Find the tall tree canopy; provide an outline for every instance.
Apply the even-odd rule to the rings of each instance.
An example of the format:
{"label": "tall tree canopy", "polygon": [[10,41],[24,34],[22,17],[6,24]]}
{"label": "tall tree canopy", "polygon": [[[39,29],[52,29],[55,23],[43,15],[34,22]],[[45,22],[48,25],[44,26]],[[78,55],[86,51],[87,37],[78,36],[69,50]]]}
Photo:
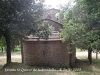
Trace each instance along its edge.
{"label": "tall tree canopy", "polygon": [[[100,7],[100,1],[98,0],[76,0],[76,5],[75,5],[72,7],[65,6],[64,10],[66,15],[65,18],[65,22],[64,27],[65,25],[63,32],[62,30],[62,35],[65,31],[66,35],[65,34],[63,35],[63,39],[67,39],[69,38],[69,34],[70,34],[71,34],[70,37],[70,38],[74,38],[72,40],[74,40],[75,43],[76,40],[75,38],[79,38],[77,39],[78,43],[80,40],[80,43],[85,43],[85,45],[87,41],[87,46],[90,45],[94,45],[93,43],[95,42],[96,45],[96,42],[100,43],[98,41],[100,40],[98,40],[100,37],[100,10],[99,5]],[[73,29],[69,31],[71,32],[68,33],[69,28],[70,29],[72,28]],[[67,36],[68,34],[68,37],[65,38],[65,36]],[[78,39],[80,38],[83,40]],[[82,38],[84,37],[85,39]],[[80,28],[81,26],[81,30]],[[79,46],[78,44],[77,46]],[[74,36],[71,36],[72,35]]]}
{"label": "tall tree canopy", "polygon": [[100,5],[100,0],[76,0],[76,4],[72,7],[65,6],[64,9],[65,15],[66,13],[65,17],[65,21],[64,28],[61,33],[62,38],[64,41],[68,40],[66,41],[70,41],[76,45],[76,47],[83,48],[88,48],[89,50],[94,48],[96,49],[100,49],[99,44],[100,46],[100,39],[99,41],[100,37],[100,7],[99,9]]}
{"label": "tall tree canopy", "polygon": [[[100,40],[100,7],[99,9],[100,5],[100,1],[98,0],[77,0],[77,4],[81,9],[82,11],[83,9],[86,18],[85,19],[84,25],[86,25],[87,29],[86,28],[88,35],[87,36],[89,37],[87,38],[89,42],[90,41],[92,46],[94,47],[95,46],[96,48],[99,43],[100,45],[99,40],[100,42],[99,38]],[[81,23],[83,23],[82,21]]]}
{"label": "tall tree canopy", "polygon": [[43,9],[43,0],[40,1],[42,2],[35,2],[35,0],[1,0],[0,3],[0,36],[6,37],[5,38],[7,46],[7,62],[11,62],[11,38],[18,38],[23,37],[31,33],[33,34],[37,32],[38,30],[37,20],[38,21],[39,21],[42,15]]}

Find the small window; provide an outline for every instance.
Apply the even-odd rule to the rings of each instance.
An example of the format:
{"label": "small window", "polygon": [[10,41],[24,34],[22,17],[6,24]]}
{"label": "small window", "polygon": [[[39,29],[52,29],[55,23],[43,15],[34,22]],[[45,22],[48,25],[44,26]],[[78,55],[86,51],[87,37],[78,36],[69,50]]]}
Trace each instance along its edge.
{"label": "small window", "polygon": [[56,20],[59,20],[59,13],[57,13],[55,14]]}

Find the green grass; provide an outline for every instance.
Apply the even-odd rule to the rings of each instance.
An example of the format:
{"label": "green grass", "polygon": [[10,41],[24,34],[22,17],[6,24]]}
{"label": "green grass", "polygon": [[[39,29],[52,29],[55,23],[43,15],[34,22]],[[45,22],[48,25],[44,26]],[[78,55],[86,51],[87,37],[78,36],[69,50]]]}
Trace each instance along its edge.
{"label": "green grass", "polygon": [[[11,52],[11,55],[21,55],[21,51],[14,51],[16,52]],[[0,56],[6,56],[6,52],[2,52],[4,53],[0,52]]]}
{"label": "green grass", "polygon": [[[7,65],[3,67],[4,68],[0,71],[0,75],[76,75],[72,72],[58,71],[37,71],[39,70],[35,71],[33,69],[34,69],[36,68],[32,66],[28,66],[24,64],[18,63],[11,63]],[[11,69],[12,68],[16,69],[16,71],[14,72],[10,72],[12,71],[5,72],[5,69]],[[23,70],[24,69],[31,69],[34,71],[29,72],[23,71]],[[17,71],[17,68],[18,69],[22,70],[22,71]]]}
{"label": "green grass", "polygon": [[16,46],[14,50],[17,51],[21,51],[21,47],[20,46]]}
{"label": "green grass", "polygon": [[[12,71],[5,72],[6,67],[8,69],[14,68],[12,69],[18,69],[22,70],[22,68],[25,69],[35,69],[33,68],[37,69],[37,67],[32,66],[28,66],[24,64],[23,63],[22,65],[18,59],[19,63],[11,63],[7,65],[6,64],[0,72],[0,75],[93,75],[91,74],[95,75],[99,75],[100,71],[100,63],[99,65],[100,59],[99,60],[93,59],[93,63],[94,64],[90,65],[87,60],[82,60],[81,63],[77,63],[75,67],[77,68],[81,68],[81,71],[80,72],[68,71],[33,71],[29,72],[23,71],[25,72],[19,71],[12,72]],[[39,67],[38,67],[39,69],[41,68]]]}
{"label": "green grass", "polygon": [[100,73],[92,72],[83,72],[79,73],[80,72],[74,74],[77,75],[100,75]]}
{"label": "green grass", "polygon": [[[4,65],[6,64],[6,59],[0,59],[0,70],[3,66]],[[12,62],[14,62],[21,63],[22,61],[22,59],[18,58],[12,58]]]}
{"label": "green grass", "polygon": [[83,50],[81,51],[82,50],[78,48],[76,48],[76,52],[78,52],[88,51],[86,49],[82,49]]}
{"label": "green grass", "polygon": [[12,52],[12,55],[21,55],[21,51],[15,51],[17,52]]}
{"label": "green grass", "polygon": [[[76,67],[82,68],[82,71],[80,71],[84,73],[85,72],[100,72],[100,59],[99,55],[97,60],[94,55],[93,57],[92,55],[92,64],[90,66],[89,59],[88,61],[87,56],[77,56],[77,58],[81,60],[79,64],[78,62],[75,66]],[[80,75],[80,73],[78,74]]]}
{"label": "green grass", "polygon": [[[4,68],[0,71],[0,75],[99,75],[100,71],[100,56],[98,60],[96,59],[94,58],[96,57],[93,57],[93,61],[92,65],[90,65],[86,56],[78,56],[78,58],[82,59],[77,63],[76,63],[74,67],[77,68],[81,68],[81,71],[80,72],[68,71],[39,71],[25,72],[20,72],[22,71],[18,72],[5,72],[5,68],[9,68],[22,69],[20,68],[28,69],[35,68],[37,67],[30,66],[24,65],[26,64],[21,64],[21,59],[19,58],[12,58],[12,62],[18,62],[16,63],[12,63],[4,66]],[[3,65],[0,65],[0,67],[1,69],[6,62],[6,59],[0,59],[0,63]],[[19,55],[22,53],[19,51],[15,52],[12,52],[12,55]],[[0,57],[1,56],[5,56],[5,53],[1,53]],[[80,51],[79,48],[78,51]]]}
{"label": "green grass", "polygon": [[5,56],[6,54],[6,52],[2,52],[4,53],[0,52],[0,56]]}
{"label": "green grass", "polygon": [[[28,72],[30,71],[27,72],[22,69],[32,69],[32,70],[36,67],[30,66],[28,66],[24,64],[18,63],[11,63],[9,64],[4,66],[2,70],[0,71],[0,75],[99,75],[100,70],[99,72],[95,71],[83,71],[84,67],[82,67],[82,71],[78,72],[70,71],[57,71],[59,70],[55,71],[34,71]],[[12,69],[10,68],[16,69],[16,70],[15,72],[11,71],[7,71],[6,73],[5,69]],[[99,63],[97,62],[99,61],[95,60],[96,63]],[[90,64],[89,66],[86,67],[90,68]],[[17,70],[18,69],[20,69],[20,71]]]}
{"label": "green grass", "polygon": [[[0,59],[0,70],[2,68],[5,63],[6,65],[6,58],[2,58],[4,59]],[[22,61],[22,59],[20,58],[12,58],[12,62],[16,62],[21,63]],[[11,55],[21,55],[21,51],[16,51],[18,52],[12,52]],[[6,56],[6,53],[5,52],[1,53],[0,51],[0,56]]]}
{"label": "green grass", "polygon": [[[16,53],[20,53],[21,51],[21,47],[20,46],[16,46],[14,50],[14,52],[12,50],[12,53]],[[2,55],[4,53],[5,55],[6,53],[6,48],[4,48],[3,53],[2,53],[2,51],[0,47],[0,55]]]}

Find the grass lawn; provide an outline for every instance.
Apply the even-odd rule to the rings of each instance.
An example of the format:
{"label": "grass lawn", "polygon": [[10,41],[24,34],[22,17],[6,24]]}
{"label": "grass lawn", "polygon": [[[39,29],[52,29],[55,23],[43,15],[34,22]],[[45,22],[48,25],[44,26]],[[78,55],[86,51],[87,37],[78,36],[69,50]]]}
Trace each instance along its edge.
{"label": "grass lawn", "polygon": [[[5,66],[6,62],[6,58],[3,58],[4,59],[0,59],[0,70],[3,66],[4,64]],[[12,62],[16,62],[21,63],[22,62],[21,58],[12,58]],[[21,55],[21,51],[16,51],[18,52],[12,52],[11,55]],[[0,57],[5,56],[6,57],[6,52],[1,53],[0,51]]]}
{"label": "grass lawn", "polygon": [[[40,67],[32,66],[28,66],[24,64],[21,63],[21,59],[19,58],[12,58],[12,62],[14,63],[11,63],[7,65],[6,64],[3,68],[3,64],[7,63],[6,62],[6,60],[4,59],[0,59],[0,66],[2,69],[0,71],[0,75],[100,75],[100,57],[98,60],[93,57],[93,63],[90,65],[88,61],[86,56],[77,56],[82,60],[77,60],[75,65],[74,68],[75,69],[82,69],[79,71],[71,71],[67,69],[65,70],[67,71],[62,70],[64,71],[58,71],[60,70],[55,71],[37,71],[39,70],[34,71],[34,69],[37,69],[44,68],[45,70],[45,67]],[[22,53],[19,52],[13,52],[12,55],[17,55],[15,54],[19,55]],[[5,53],[4,53],[0,55],[1,56],[5,56]],[[14,71],[6,71],[10,69],[11,69]],[[26,71],[29,70],[31,71]],[[47,70],[47,67],[46,69]]]}
{"label": "grass lawn", "polygon": [[86,49],[82,49],[82,50],[78,48],[76,48],[76,52],[80,52],[87,51]]}
{"label": "grass lawn", "polygon": [[[82,63],[82,66],[80,66],[82,70],[80,72],[75,72],[75,71],[59,71],[58,69],[57,71],[34,71],[35,68],[35,70],[38,69],[38,67],[28,66],[24,64],[21,64],[21,63],[10,63],[10,64],[4,66],[3,69],[1,69],[1,71],[0,71],[0,75],[100,75],[99,73],[100,71],[96,71],[97,70],[97,68],[94,71],[92,67],[97,67],[97,65],[94,65],[94,64],[93,65],[89,65],[89,64],[86,65],[86,64],[85,65]],[[6,71],[10,69],[15,69],[13,71]],[[100,67],[99,67],[100,65],[98,65],[98,70],[100,70]],[[77,64],[77,69],[79,64],[80,65],[79,63]],[[31,70],[27,72],[27,70]],[[85,67],[83,67],[83,64]],[[88,67],[87,65],[89,65]],[[85,71],[84,69],[86,69]],[[39,69],[40,69],[40,66]],[[86,68],[87,68],[87,69]],[[90,70],[89,69],[90,69]]]}
{"label": "grass lawn", "polygon": [[[21,51],[14,51],[16,52],[12,52],[11,55],[21,55]],[[6,52],[2,52],[4,53],[0,52],[0,56],[6,56]]]}

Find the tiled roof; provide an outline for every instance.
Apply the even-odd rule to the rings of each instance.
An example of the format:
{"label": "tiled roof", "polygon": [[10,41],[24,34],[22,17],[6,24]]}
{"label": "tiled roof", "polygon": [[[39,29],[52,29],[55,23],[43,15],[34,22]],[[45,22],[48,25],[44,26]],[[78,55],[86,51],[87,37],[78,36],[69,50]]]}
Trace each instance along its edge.
{"label": "tiled roof", "polygon": [[25,40],[28,41],[52,41],[61,40],[59,34],[60,33],[56,31],[55,30],[51,36],[48,36],[50,37],[46,40],[47,39],[39,39],[39,37],[31,35],[26,37],[29,38]]}

